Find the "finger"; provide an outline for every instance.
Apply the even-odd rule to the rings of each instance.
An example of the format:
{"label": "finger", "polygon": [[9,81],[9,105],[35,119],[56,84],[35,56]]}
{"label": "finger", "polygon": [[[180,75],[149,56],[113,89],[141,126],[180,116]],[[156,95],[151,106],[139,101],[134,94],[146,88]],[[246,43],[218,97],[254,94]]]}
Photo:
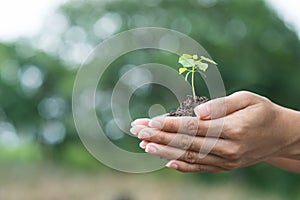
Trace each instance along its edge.
{"label": "finger", "polygon": [[144,125],[136,125],[134,126],[130,129],[130,131],[133,135],[138,136],[139,132],[143,129],[148,127]]}
{"label": "finger", "polygon": [[134,120],[131,124],[131,126],[141,125],[146,126],[148,126],[148,124],[150,120],[151,119],[145,118],[141,118]]}
{"label": "finger", "polygon": [[[131,126],[141,125],[148,126],[150,119],[148,118],[141,118],[134,120],[131,124]],[[163,114],[155,117],[164,117],[168,116],[168,113],[167,113],[165,114]]]}
{"label": "finger", "polygon": [[161,130],[165,132],[176,133],[178,132],[184,134],[191,135],[214,137],[222,137],[222,131],[224,127],[225,123],[223,118],[214,120],[206,121],[201,120],[195,117],[158,117],[151,119],[149,123],[149,127],[155,128],[159,130]]}
{"label": "finger", "polygon": [[183,161],[175,160],[171,160],[165,165],[168,167],[172,169],[174,169],[183,172],[220,172],[225,171],[224,169],[214,166],[207,165],[195,164],[191,164]]}
{"label": "finger", "polygon": [[199,130],[199,135],[205,135],[208,127],[208,123],[204,121],[202,122],[198,119],[195,117],[156,117],[152,119],[151,119],[149,123],[149,126],[153,128],[167,132],[175,133],[180,132],[186,133],[190,135],[197,135],[197,134]]}
{"label": "finger", "polygon": [[139,147],[140,145],[140,148],[145,149],[147,145],[149,142],[145,140],[144,139],[141,143],[140,141]]}
{"label": "finger", "polygon": [[220,118],[233,113],[237,111],[245,108],[250,105],[254,103],[256,98],[254,98],[256,95],[252,93],[244,91],[240,91],[233,94],[229,96],[222,98],[215,99],[202,104],[198,106],[194,109],[194,111],[197,117],[201,119],[215,119]]}
{"label": "finger", "polygon": [[159,144],[171,146],[177,148],[184,150],[188,150],[198,152],[200,152],[200,150],[205,152],[210,151],[210,153],[217,155],[222,155],[223,149],[229,146],[230,146],[229,142],[226,140],[219,138],[211,138],[197,137],[184,134],[178,133],[177,134],[164,132],[151,128],[144,128],[139,132],[138,137],[140,139],[145,140]]}
{"label": "finger", "polygon": [[148,143],[145,150],[148,153],[159,156],[167,160],[178,160],[193,164],[210,165],[220,167],[226,162],[226,160],[220,157],[210,154],[203,156],[197,152],[186,150],[178,149],[173,147],[167,146],[162,145],[154,143]]}

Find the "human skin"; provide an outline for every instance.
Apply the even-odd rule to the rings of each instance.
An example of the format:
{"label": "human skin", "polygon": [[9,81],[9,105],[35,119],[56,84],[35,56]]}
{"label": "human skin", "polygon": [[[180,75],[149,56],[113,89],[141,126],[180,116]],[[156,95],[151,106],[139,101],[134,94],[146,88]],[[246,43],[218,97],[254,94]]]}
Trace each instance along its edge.
{"label": "human skin", "polygon": [[[252,165],[261,162],[266,162],[289,171],[300,173],[300,112],[295,111],[278,105],[272,102],[266,98],[249,92],[240,91],[222,99],[225,106],[225,112],[215,112],[218,108],[217,104],[221,99],[212,100],[195,108],[196,117],[158,117],[151,119],[137,119],[132,124],[131,132],[142,140],[140,147],[150,154],[156,155],[168,160],[167,167],[184,172],[218,172],[231,170]],[[220,130],[219,134],[206,135],[208,130]]]}

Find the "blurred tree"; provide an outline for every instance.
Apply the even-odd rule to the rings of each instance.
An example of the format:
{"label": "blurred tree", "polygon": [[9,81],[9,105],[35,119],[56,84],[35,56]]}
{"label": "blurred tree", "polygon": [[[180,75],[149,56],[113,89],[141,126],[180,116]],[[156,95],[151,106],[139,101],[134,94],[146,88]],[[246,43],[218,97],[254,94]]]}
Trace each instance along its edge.
{"label": "blurred tree", "polygon": [[[203,45],[218,63],[228,93],[240,90],[249,90],[262,94],[283,105],[296,109],[300,108],[300,93],[293,91],[298,91],[300,66],[300,48],[298,36],[284,24],[272,10],[261,0],[190,0],[186,1],[174,0],[86,1],[79,0],[68,2],[63,6],[50,18],[45,23],[44,31],[40,36],[29,41],[22,39],[13,44],[0,44],[0,136],[2,145],[21,145],[27,141],[41,144],[41,150],[46,158],[65,158],[64,152],[70,152],[68,148],[74,149],[74,142],[80,144],[74,127],[71,112],[71,97],[74,78],[78,67],[95,45],[116,33],[138,27],[155,26],[173,29],[189,35]],[[134,65],[151,62],[166,64],[178,69],[177,57],[168,53],[151,50],[146,50],[142,52],[133,52],[123,56],[113,63],[100,84],[98,97],[107,102],[100,105],[97,111],[100,121],[109,130],[113,130],[112,116],[110,108],[110,98],[111,92],[120,75]],[[245,180],[264,189],[277,189],[289,198],[295,197],[299,180],[291,174],[263,165],[259,165],[221,176],[211,175],[198,175],[207,180],[233,178]],[[169,109],[176,107],[177,101],[171,100],[174,95],[161,86],[155,86],[141,88],[132,96],[131,106],[133,115],[137,117],[146,116],[150,106],[157,102]],[[120,147],[137,152],[137,140],[120,133],[116,135],[112,132],[108,132]],[[206,88],[195,87],[199,91],[206,91],[202,94],[207,95]],[[9,136],[7,132],[15,135],[15,137]],[[272,179],[276,179],[276,185]]]}

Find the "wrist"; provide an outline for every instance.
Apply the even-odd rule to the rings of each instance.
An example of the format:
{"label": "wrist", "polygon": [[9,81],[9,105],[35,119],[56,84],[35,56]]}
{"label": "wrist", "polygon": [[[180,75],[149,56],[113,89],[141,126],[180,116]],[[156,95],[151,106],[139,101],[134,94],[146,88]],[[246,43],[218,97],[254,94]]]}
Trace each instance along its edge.
{"label": "wrist", "polygon": [[282,139],[282,143],[283,145],[282,147],[276,156],[277,157],[293,159],[300,159],[300,112],[296,111],[276,105],[277,107],[277,117],[278,115],[276,122],[278,125],[278,134],[280,134]]}

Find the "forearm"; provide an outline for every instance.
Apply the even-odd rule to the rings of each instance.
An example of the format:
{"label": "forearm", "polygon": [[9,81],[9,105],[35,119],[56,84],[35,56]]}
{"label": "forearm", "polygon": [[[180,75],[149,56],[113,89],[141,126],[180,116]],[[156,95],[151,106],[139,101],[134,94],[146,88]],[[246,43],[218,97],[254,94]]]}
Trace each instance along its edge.
{"label": "forearm", "polygon": [[285,145],[276,157],[285,158],[293,160],[297,160],[300,161],[300,112],[285,108],[281,107],[280,123],[282,124],[280,134],[284,134],[285,138],[285,142],[284,140]]}
{"label": "forearm", "polygon": [[266,162],[271,164],[282,169],[293,172],[298,173],[300,173],[300,160],[295,160],[284,158],[273,158],[266,161]]}
{"label": "forearm", "polygon": [[283,169],[289,171],[300,173],[300,112],[281,107],[279,108],[280,116],[280,121],[282,125],[282,130],[284,130],[280,133],[285,135],[286,140],[284,141],[287,145],[279,152],[278,157],[269,158],[269,159],[265,161],[275,166]]}

